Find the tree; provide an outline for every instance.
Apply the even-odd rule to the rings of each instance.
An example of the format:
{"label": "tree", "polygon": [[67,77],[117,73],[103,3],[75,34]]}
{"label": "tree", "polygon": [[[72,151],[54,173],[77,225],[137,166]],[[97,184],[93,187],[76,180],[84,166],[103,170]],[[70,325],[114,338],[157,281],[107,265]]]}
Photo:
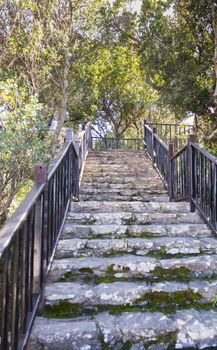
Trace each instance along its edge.
{"label": "tree", "polygon": [[142,34],[141,39],[141,53],[143,64],[149,84],[158,91],[161,101],[175,113],[178,119],[182,119],[187,115],[194,115],[200,127],[207,136],[216,123],[216,115],[213,95],[215,84],[215,80],[213,60],[214,44],[213,15],[216,10],[216,5],[214,1],[179,0],[153,1],[143,1],[140,30]]}
{"label": "tree", "polygon": [[43,105],[39,103],[37,95],[30,95],[27,89],[18,85],[15,80],[9,79],[5,82],[0,84],[0,100],[1,104],[0,117],[0,162],[1,166],[0,179],[0,190],[1,194],[0,205],[0,226],[4,222],[8,215],[8,209],[19,190],[25,185],[27,180],[32,178],[34,165],[41,162],[47,163],[49,156],[48,147],[49,147],[47,126],[43,118]]}

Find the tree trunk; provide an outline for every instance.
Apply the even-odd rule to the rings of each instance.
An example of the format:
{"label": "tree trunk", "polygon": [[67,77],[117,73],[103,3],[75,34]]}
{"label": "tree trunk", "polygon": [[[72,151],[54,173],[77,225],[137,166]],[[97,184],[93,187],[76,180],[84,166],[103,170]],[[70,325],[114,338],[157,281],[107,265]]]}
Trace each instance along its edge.
{"label": "tree trunk", "polygon": [[69,74],[70,60],[70,56],[69,49],[67,49],[65,56],[65,63],[63,69],[63,80],[61,84],[61,88],[60,107],[61,105],[58,121],[58,123],[53,135],[51,149],[51,154],[54,155],[58,144],[58,140],[62,129],[64,125],[66,112],[67,108],[67,98],[69,81],[68,80]]}
{"label": "tree trunk", "polygon": [[217,109],[217,7],[214,3],[213,8],[213,26],[215,38],[215,47],[214,60],[214,64],[216,80],[216,85],[214,95],[214,101],[216,111]]}

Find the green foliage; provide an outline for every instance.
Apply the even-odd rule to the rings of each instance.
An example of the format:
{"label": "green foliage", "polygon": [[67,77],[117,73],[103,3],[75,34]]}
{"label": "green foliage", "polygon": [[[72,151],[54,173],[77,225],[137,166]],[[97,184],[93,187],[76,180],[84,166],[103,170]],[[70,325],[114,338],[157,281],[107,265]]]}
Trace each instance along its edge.
{"label": "green foliage", "polygon": [[1,224],[7,216],[7,211],[14,197],[20,191],[22,197],[23,185],[28,190],[30,187],[26,181],[33,176],[33,168],[36,163],[47,163],[49,156],[48,152],[49,140],[47,125],[44,120],[43,115],[43,105],[38,102],[38,96],[29,94],[27,89],[19,86],[15,80],[8,80],[4,82],[0,82],[0,92],[1,98],[0,121],[1,125],[0,134],[0,162],[1,166],[0,181],[0,190],[1,194],[0,209]]}
{"label": "green foliage", "polygon": [[184,1],[180,0],[154,1],[149,0],[143,2],[141,18],[141,27],[142,39],[141,54],[144,68],[153,86],[157,88],[160,94],[162,102],[170,107],[175,113],[177,118],[182,118],[190,113],[195,115],[208,117],[213,114],[213,95],[215,80],[213,68],[213,64],[214,42],[213,38],[211,2],[190,0]]}

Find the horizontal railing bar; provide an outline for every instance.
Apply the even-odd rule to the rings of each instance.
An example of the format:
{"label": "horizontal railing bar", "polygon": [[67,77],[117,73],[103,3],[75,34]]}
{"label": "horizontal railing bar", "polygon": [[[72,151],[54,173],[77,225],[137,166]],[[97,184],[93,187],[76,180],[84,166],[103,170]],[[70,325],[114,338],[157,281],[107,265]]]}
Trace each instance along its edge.
{"label": "horizontal railing bar", "polygon": [[105,141],[103,140],[111,140],[122,141],[126,141],[124,140],[129,141],[127,140],[132,141],[143,141],[143,138],[123,138],[119,139],[115,138],[108,137],[110,138],[105,137],[107,138],[93,137],[91,138],[93,139]]}
{"label": "horizontal railing bar", "polygon": [[153,129],[152,129],[147,125],[145,123],[145,128],[151,133],[153,133]]}
{"label": "horizontal railing bar", "polygon": [[205,150],[201,148],[197,145],[194,143],[190,142],[190,146],[194,147],[197,150],[201,153],[208,159],[217,165],[217,158]]}
{"label": "horizontal railing bar", "polygon": [[157,140],[162,146],[163,147],[164,147],[167,152],[168,150],[168,146],[161,140],[157,134],[154,134],[153,136],[156,140],[157,138]]}
{"label": "horizontal railing bar", "polygon": [[8,246],[13,238],[15,233],[22,225],[25,221],[30,211],[37,200],[43,191],[45,186],[44,184],[36,184],[20,205],[16,211],[12,216],[6,223],[0,231],[0,257],[1,257],[4,251]]}

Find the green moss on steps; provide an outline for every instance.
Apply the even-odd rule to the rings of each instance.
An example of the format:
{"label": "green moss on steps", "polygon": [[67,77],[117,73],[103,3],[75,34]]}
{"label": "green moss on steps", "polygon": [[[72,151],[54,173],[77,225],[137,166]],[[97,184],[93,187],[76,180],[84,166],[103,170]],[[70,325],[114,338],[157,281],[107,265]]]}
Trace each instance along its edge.
{"label": "green moss on steps", "polygon": [[192,290],[186,290],[182,291],[178,291],[171,293],[166,292],[162,291],[156,291],[151,293],[147,293],[143,296],[139,298],[135,301],[135,304],[140,303],[144,303],[148,309],[150,309],[153,311],[158,311],[162,309],[164,309],[167,313],[171,313],[175,312],[177,308],[179,309],[191,306],[193,308],[198,308],[199,305],[200,307],[199,301],[201,301],[202,297],[203,296],[198,293],[196,293]]}
{"label": "green moss on steps", "polygon": [[185,267],[180,267],[172,269],[165,269],[161,267],[157,266],[152,272],[152,276],[158,281],[166,281],[164,280],[172,281],[187,282],[191,280],[192,280],[192,271]]}
{"label": "green moss on steps", "polygon": [[102,254],[103,257],[111,257],[122,256],[126,254],[127,253],[123,251],[119,251],[117,250],[111,249],[110,251]]}
{"label": "green moss on steps", "polygon": [[164,349],[170,350],[174,350],[175,348],[177,338],[177,334],[174,330],[174,332],[170,332],[166,334],[162,335],[155,340],[153,341],[149,341],[144,343],[144,344],[146,347],[146,349],[148,349],[152,347],[154,345],[166,345],[166,348]]}
{"label": "green moss on steps", "polygon": [[79,270],[80,272],[86,274],[84,273],[93,274],[94,273],[92,269],[87,267],[85,268],[80,268]]}
{"label": "green moss on steps", "polygon": [[146,293],[141,297],[135,300],[133,304],[113,305],[109,304],[101,305],[96,305],[92,306],[79,304],[71,303],[67,300],[61,300],[58,304],[52,305],[46,305],[45,310],[44,316],[48,318],[57,318],[78,317],[84,315],[94,315],[94,314],[106,311],[112,314],[117,315],[121,314],[125,312],[162,312],[168,314],[176,312],[176,310],[193,308],[199,310],[208,310],[212,309],[213,304],[209,303],[203,303],[202,296],[198,293],[196,293],[191,290],[187,290],[185,291],[178,291],[173,293],[161,292]]}
{"label": "green moss on steps", "polygon": [[44,317],[47,318],[64,318],[81,316],[84,311],[82,305],[80,304],[75,304],[71,303],[67,300],[61,300],[58,304],[54,305],[47,305],[45,306]]}
{"label": "green moss on steps", "polygon": [[66,282],[74,280],[77,276],[78,278],[78,273],[71,272],[67,272],[62,276],[64,277],[61,277],[55,280],[55,282]]}
{"label": "green moss on steps", "polygon": [[182,254],[184,253],[171,254],[167,253],[167,252],[166,248],[160,248],[162,249],[155,250],[151,250],[144,256],[159,259],[172,259],[177,258],[192,257],[200,255],[206,255],[202,252],[200,253],[196,253]]}

